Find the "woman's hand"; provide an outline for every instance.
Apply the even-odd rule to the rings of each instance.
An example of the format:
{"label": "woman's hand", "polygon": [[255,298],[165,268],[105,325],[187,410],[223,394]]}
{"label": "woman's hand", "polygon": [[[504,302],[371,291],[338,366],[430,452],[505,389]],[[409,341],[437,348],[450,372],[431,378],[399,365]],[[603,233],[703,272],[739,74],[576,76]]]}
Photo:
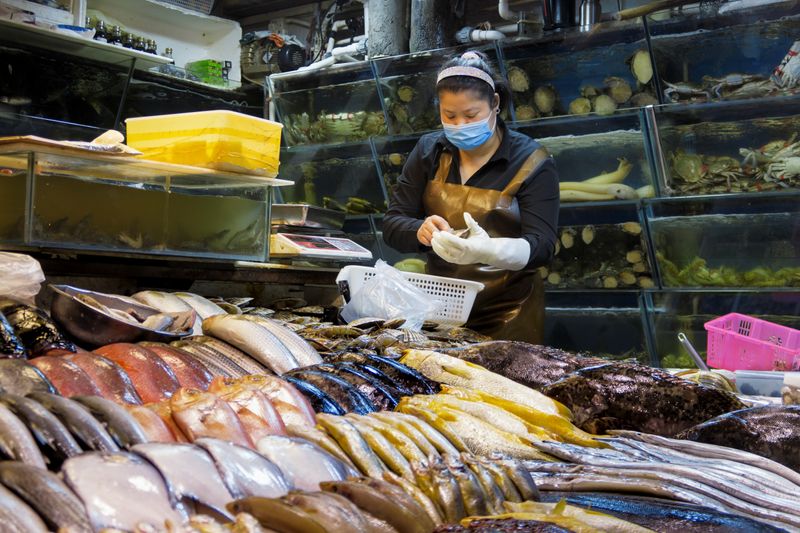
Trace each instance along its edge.
{"label": "woman's hand", "polygon": [[426,246],[431,246],[431,240],[434,234],[439,231],[450,231],[451,227],[445,219],[437,215],[433,215],[426,218],[422,225],[417,232],[417,237],[419,242]]}

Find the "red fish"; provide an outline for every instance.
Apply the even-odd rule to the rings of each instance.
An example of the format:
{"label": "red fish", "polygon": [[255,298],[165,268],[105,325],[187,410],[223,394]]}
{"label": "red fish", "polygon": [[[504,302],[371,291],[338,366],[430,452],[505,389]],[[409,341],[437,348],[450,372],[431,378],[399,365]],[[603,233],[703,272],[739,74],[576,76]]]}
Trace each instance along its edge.
{"label": "red fish", "polygon": [[138,343],[152,352],[164,361],[175,374],[181,387],[203,390],[207,390],[210,383],[213,377],[207,368],[196,358],[192,354],[166,344],[150,342]]}
{"label": "red fish", "polygon": [[48,379],[62,396],[69,397],[79,395],[99,396],[101,393],[99,389],[88,374],[82,370],[80,366],[62,357],[52,356],[42,356],[29,360],[29,363],[38,368]]}
{"label": "red fish", "polygon": [[254,446],[233,409],[224,401],[214,394],[194,389],[188,389],[180,388],[169,401],[172,409],[172,417],[191,442],[200,437],[213,437],[251,448]]}
{"label": "red fish", "polygon": [[155,413],[169,429],[177,442],[189,442],[189,441],[175,421],[172,415],[172,411],[169,399],[161,402],[146,404],[144,407]]}
{"label": "red fish", "polygon": [[78,351],[80,352],[61,356],[65,359],[77,365],[88,375],[99,390],[99,395],[105,398],[121,404],[132,404],[141,405],[142,401],[128,375],[121,367],[109,359],[93,353]]}
{"label": "red fish", "polygon": [[177,378],[167,364],[154,354],[144,347],[128,343],[117,343],[97,348],[95,352],[110,359],[122,367],[130,377],[140,397],[145,403],[156,402],[170,398],[180,386]]}
{"label": "red fish", "polygon": [[287,435],[286,429],[280,415],[270,400],[260,390],[242,385],[232,378],[217,377],[212,381],[209,391],[214,393],[229,404],[236,413],[252,442],[257,443],[263,436],[278,435]]}
{"label": "red fish", "polygon": [[146,435],[149,442],[176,442],[176,437],[172,430],[155,411],[144,406],[136,405],[126,406],[127,411],[132,415]]}
{"label": "red fish", "polygon": [[238,383],[248,388],[255,388],[264,394],[273,404],[286,425],[303,425],[316,426],[315,413],[308,401],[294,386],[276,376],[264,375],[249,375],[237,380]]}

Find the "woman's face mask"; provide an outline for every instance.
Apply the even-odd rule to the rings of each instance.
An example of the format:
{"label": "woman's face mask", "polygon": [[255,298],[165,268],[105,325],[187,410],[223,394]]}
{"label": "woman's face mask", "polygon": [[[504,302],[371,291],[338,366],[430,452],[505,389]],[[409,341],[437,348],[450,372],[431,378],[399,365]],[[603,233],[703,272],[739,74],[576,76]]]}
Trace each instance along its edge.
{"label": "woman's face mask", "polygon": [[492,137],[496,126],[496,111],[490,109],[488,102],[471,91],[463,91],[456,93],[444,90],[440,95],[440,114],[445,135],[450,142],[458,148],[466,151],[474,149],[482,145]]}

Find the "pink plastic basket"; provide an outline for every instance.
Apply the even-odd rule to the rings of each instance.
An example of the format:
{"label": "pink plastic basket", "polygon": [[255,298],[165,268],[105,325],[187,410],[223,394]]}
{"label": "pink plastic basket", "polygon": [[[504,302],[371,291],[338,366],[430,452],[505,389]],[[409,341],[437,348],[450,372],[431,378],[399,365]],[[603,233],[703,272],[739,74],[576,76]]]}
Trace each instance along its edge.
{"label": "pink plastic basket", "polygon": [[800,331],[795,329],[737,313],[731,313],[710,321],[704,325],[708,333],[707,350],[707,362],[709,366],[729,370],[791,370],[796,360],[800,362]]}

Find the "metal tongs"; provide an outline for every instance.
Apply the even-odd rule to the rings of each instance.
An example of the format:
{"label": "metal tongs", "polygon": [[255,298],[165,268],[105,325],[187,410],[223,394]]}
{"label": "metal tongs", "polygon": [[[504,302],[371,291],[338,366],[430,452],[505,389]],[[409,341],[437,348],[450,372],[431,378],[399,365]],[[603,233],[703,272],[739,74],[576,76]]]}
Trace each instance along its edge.
{"label": "metal tongs", "polygon": [[705,362],[699,354],[686,336],[683,332],[678,332],[678,339],[681,344],[693,360],[699,370],[706,371],[710,370]]}

